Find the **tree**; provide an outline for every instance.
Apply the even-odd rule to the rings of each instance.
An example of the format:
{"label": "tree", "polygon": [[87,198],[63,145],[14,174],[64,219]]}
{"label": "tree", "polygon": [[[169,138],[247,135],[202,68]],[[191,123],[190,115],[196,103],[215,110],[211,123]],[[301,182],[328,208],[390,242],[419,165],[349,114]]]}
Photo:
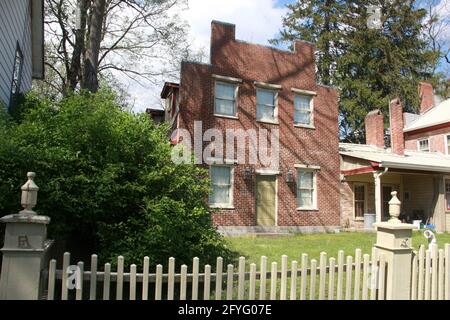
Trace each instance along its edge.
{"label": "tree", "polygon": [[168,126],[156,126],[146,114],[137,115],[122,111],[111,92],[102,89],[96,94],[73,94],[57,102],[44,101],[29,96],[20,110],[25,110],[21,121],[8,121],[0,117],[0,212],[16,212],[19,204],[18,195],[27,171],[37,172],[36,183],[40,186],[37,212],[50,216],[52,221],[49,227],[49,235],[59,243],[67,241],[65,249],[73,252],[77,259],[83,258],[82,254],[98,252],[102,260],[113,261],[119,255],[123,255],[128,263],[139,263],[143,257],[148,255],[152,264],[165,263],[170,256],[177,257],[177,263],[189,263],[195,255],[207,263],[213,263],[218,255],[228,259],[230,254],[211,222],[211,212],[207,204],[210,184],[206,170],[190,164],[174,164],[171,160],[172,147],[168,139]]}
{"label": "tree", "polygon": [[328,85],[332,84],[333,80],[334,69],[336,65],[336,59],[340,54],[344,27],[340,18],[344,14],[346,5],[345,1],[323,0],[314,0],[312,1],[304,1],[293,4],[288,4],[289,13],[283,18],[283,27],[280,38],[270,41],[274,44],[279,44],[285,42],[292,42],[299,39],[315,43],[316,45],[316,61],[319,81],[323,84]]}
{"label": "tree", "polygon": [[[330,83],[340,90],[340,124],[342,140],[349,142],[364,142],[364,118],[369,111],[377,107],[387,115],[390,100],[398,96],[404,102],[407,111],[415,111],[419,104],[417,88],[419,81],[435,79],[430,69],[438,63],[435,53],[428,48],[422,34],[425,11],[416,7],[415,1],[382,1],[382,5],[377,1],[355,0],[332,2],[321,0],[311,0],[290,5],[280,40],[291,41],[299,35],[316,41],[318,54],[318,78],[324,84]],[[369,28],[368,23],[371,13],[368,9],[370,5],[378,6],[381,10],[381,23],[378,28]],[[323,23],[315,24],[310,21],[310,12],[315,20]],[[332,28],[327,27],[327,20],[332,22]]]}
{"label": "tree", "polygon": [[178,70],[179,60],[187,56],[189,51],[186,39],[186,26],[174,12],[185,5],[186,0],[46,0],[45,22],[46,38],[46,67],[49,71],[49,76],[45,81],[48,87],[64,96],[80,88],[96,92],[99,86],[99,78],[108,74],[123,75],[136,81],[156,81],[158,76],[164,74],[169,77]]}
{"label": "tree", "polygon": [[424,26],[425,38],[429,48],[440,58],[440,64],[433,66],[432,73],[440,80],[435,87],[437,94],[444,98],[450,98],[450,39],[447,34],[450,30],[450,3],[445,1],[433,0],[423,0],[421,4],[427,12]]}

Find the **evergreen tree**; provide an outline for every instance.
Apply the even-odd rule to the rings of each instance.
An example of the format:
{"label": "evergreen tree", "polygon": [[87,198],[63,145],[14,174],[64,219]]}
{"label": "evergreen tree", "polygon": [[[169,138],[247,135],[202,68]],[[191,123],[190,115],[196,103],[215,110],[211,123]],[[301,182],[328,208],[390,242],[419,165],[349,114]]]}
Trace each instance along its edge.
{"label": "evergreen tree", "polygon": [[283,18],[283,30],[281,30],[281,38],[270,41],[274,44],[280,44],[286,42],[292,43],[296,40],[305,40],[316,44],[316,62],[318,70],[318,77],[320,82],[326,85],[332,84],[333,80],[333,72],[336,65],[336,60],[339,55],[343,35],[341,18],[344,13],[345,7],[345,1],[323,0],[313,0],[311,1],[303,1],[293,4],[288,4],[287,6],[290,12]]}
{"label": "evergreen tree", "polygon": [[[389,101],[397,96],[401,98],[407,111],[415,111],[418,106],[418,82],[425,80],[436,82],[429,70],[438,63],[438,56],[427,47],[422,34],[425,11],[417,8],[416,1],[405,1],[397,0],[383,1],[351,0],[342,2],[336,1],[310,0],[306,4],[300,2],[289,6],[290,11],[284,20],[284,28],[280,40],[290,41],[301,38],[317,42],[319,79],[324,84],[332,84],[340,90],[340,113],[341,139],[350,142],[364,142],[364,118],[369,111],[375,108],[381,109],[384,114],[388,114]],[[369,6],[375,6],[381,9],[381,19],[378,28],[370,28],[368,23],[372,13],[368,10]],[[312,19],[319,22],[331,19],[333,28],[328,29],[322,24],[316,25],[309,20],[308,15],[313,12]],[[333,50],[327,51],[326,41]],[[331,6],[335,14],[329,15]]]}

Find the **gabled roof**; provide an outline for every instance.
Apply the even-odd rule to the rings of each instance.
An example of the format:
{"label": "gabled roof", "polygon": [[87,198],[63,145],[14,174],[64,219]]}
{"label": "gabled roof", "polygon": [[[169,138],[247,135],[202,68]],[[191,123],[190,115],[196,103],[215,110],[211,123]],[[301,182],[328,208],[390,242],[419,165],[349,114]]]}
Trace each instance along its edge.
{"label": "gabled roof", "polygon": [[411,123],[406,127],[405,126],[404,132],[409,132],[430,127],[447,123],[450,123],[450,99],[449,99],[442,102],[422,115],[416,120]]}
{"label": "gabled roof", "polygon": [[166,82],[165,83],[161,93],[161,97],[162,99],[166,99],[170,91],[170,89],[177,89],[181,86],[178,83]]}
{"label": "gabled roof", "polygon": [[437,153],[405,150],[405,155],[403,156],[398,155],[391,152],[391,149],[384,149],[364,144],[353,144],[341,143],[339,149],[340,154],[346,156],[366,160],[372,162],[378,163],[380,167],[387,168],[412,170],[437,172],[450,173],[450,157]]}

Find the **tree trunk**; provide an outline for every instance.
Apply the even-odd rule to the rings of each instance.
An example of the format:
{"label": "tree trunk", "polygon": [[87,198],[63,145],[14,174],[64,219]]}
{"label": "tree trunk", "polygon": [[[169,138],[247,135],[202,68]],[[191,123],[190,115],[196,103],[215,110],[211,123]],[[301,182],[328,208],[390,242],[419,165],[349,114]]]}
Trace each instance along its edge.
{"label": "tree trunk", "polygon": [[80,29],[75,30],[75,36],[76,36],[73,54],[70,65],[70,69],[67,77],[69,82],[69,87],[72,92],[75,90],[82,76],[81,63],[81,57],[83,53],[85,46],[85,39],[87,20],[87,13],[89,5],[90,0],[79,0],[78,3],[80,10],[80,18],[81,22]]}
{"label": "tree trunk", "polygon": [[98,62],[101,39],[102,33],[103,21],[105,17],[106,0],[94,0],[92,7],[92,17],[90,23],[90,32],[86,51],[86,55],[84,63],[84,72],[83,83],[82,87],[92,92],[98,92]]}

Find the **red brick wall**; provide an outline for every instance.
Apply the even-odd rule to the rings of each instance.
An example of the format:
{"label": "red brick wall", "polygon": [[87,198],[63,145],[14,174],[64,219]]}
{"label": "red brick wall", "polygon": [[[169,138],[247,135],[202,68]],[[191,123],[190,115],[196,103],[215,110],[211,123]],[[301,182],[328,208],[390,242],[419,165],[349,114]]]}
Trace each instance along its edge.
{"label": "red brick wall", "polygon": [[[314,46],[305,42],[296,43],[296,52],[288,52],[234,40],[235,26],[212,22],[211,65],[199,64],[186,62],[182,64],[181,76],[180,127],[188,129],[193,137],[194,121],[203,121],[203,132],[209,128],[234,129],[242,129],[263,128],[280,130],[280,167],[281,175],[277,177],[278,193],[278,226],[340,226],[339,201],[339,145],[337,92],[333,89],[317,85],[315,79]],[[256,226],[255,205],[255,195],[256,175],[250,181],[244,180],[243,173],[245,166],[239,165],[235,167],[234,186],[234,209],[221,211],[214,215],[214,222],[221,226]],[[286,183],[286,174],[289,169],[296,173],[295,164],[308,164],[322,167],[317,176],[318,200],[318,211],[296,211],[296,183]],[[238,108],[238,120],[214,117],[214,81],[212,74],[243,79],[243,83],[239,85]],[[256,91],[254,81],[283,85],[278,97],[279,125],[256,123]],[[315,130],[294,127],[294,94],[290,88],[304,89],[317,92],[314,102],[314,118]]]}
{"label": "red brick wall", "polygon": [[385,146],[384,137],[384,118],[382,113],[378,109],[371,112],[367,115],[365,119],[366,137],[366,144],[376,146],[382,148]]}
{"label": "red brick wall", "polygon": [[446,155],[447,143],[447,138],[446,140],[447,135],[450,135],[450,126],[447,127],[431,130],[427,132],[415,133],[405,133],[405,143],[406,149],[418,151],[418,141],[429,138],[430,152],[438,152]]}

